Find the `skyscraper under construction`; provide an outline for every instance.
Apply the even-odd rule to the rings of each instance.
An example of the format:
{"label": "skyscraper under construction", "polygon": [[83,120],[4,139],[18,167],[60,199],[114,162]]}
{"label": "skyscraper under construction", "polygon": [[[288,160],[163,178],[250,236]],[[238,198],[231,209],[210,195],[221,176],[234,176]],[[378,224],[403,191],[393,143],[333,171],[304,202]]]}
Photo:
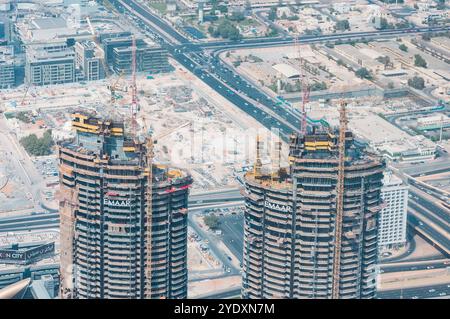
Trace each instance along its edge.
{"label": "skyscraper under construction", "polygon": [[385,163],[380,158],[367,152],[346,129],[345,106],[341,116],[341,130],[335,130],[316,127],[308,133],[290,136],[289,167],[273,172],[264,172],[258,160],[253,171],[245,175],[245,215],[244,238],[243,282],[242,298],[308,298],[327,299],[350,298],[372,298],[376,296],[378,214],[382,205],[380,194]]}
{"label": "skyscraper under construction", "polygon": [[124,121],[112,118],[79,112],[72,114],[72,125],[76,131],[75,139],[59,143],[61,252],[61,297],[69,298],[187,298],[187,215],[188,189],[192,181],[185,171],[152,164],[153,146],[150,138],[135,138],[126,133]]}

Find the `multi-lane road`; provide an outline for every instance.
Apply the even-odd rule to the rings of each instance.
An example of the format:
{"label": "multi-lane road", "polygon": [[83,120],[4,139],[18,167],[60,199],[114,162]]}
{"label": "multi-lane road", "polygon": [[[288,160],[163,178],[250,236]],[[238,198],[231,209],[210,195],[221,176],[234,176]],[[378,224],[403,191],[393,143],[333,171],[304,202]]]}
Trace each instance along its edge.
{"label": "multi-lane road", "polygon": [[398,290],[386,291],[382,291],[377,294],[379,299],[412,299],[435,298],[443,297],[448,298],[450,295],[450,284],[443,284],[441,285],[437,285],[424,287],[408,288]]}
{"label": "multi-lane road", "polygon": [[[222,63],[214,53],[214,51],[242,47],[259,47],[276,46],[292,44],[293,37],[247,39],[235,42],[231,41],[223,41],[203,43],[195,43],[179,33],[170,24],[154,13],[146,6],[136,1],[113,0],[110,2],[124,12],[134,15],[138,19],[138,23],[168,50],[179,63],[200,78],[214,90],[265,126],[270,129],[274,128],[279,129],[282,136],[286,138],[292,131],[299,130],[300,113],[290,109],[287,105],[277,105],[278,102],[269,97],[263,92],[246,81],[239,75]],[[300,43],[314,43],[368,38],[377,39],[393,37],[405,34],[410,34],[433,31],[441,31],[450,29],[450,27],[444,27],[400,29],[369,32],[359,32],[310,36],[305,36],[300,39]],[[212,56],[205,51],[212,51]]]}
{"label": "multi-lane road", "polygon": [[[396,290],[378,292],[377,297],[379,299],[414,299],[437,298],[448,298],[450,295],[450,284],[441,284],[443,285],[438,285],[426,287],[408,288]],[[235,289],[231,289],[215,293],[203,298],[208,299],[238,299],[240,296],[240,289],[233,288]]]}

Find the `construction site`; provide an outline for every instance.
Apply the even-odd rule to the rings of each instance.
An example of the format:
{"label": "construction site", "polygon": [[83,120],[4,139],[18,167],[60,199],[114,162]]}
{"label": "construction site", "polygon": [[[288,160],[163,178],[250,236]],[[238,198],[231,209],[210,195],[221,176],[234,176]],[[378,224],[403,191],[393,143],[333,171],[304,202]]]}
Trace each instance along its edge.
{"label": "construction site", "polygon": [[[341,105],[339,131],[315,127],[309,132],[304,125],[302,135],[293,135],[290,142],[289,167],[267,172],[257,157],[254,170],[245,174],[245,189],[244,193],[246,204],[244,224],[244,251],[243,298],[374,298],[376,287],[378,255],[377,251],[378,217],[382,201],[380,196],[384,167],[383,161],[362,148],[347,129],[345,104]],[[280,260],[286,260],[288,267],[281,266]],[[329,267],[331,260],[334,267]]]}

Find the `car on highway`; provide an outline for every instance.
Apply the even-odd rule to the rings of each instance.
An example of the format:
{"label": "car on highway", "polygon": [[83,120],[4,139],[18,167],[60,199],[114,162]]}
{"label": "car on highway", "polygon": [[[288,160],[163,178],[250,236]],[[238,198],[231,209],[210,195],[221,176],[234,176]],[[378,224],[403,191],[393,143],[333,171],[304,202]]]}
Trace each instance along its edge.
{"label": "car on highway", "polygon": [[429,292],[431,293],[437,291],[434,289],[430,289]]}
{"label": "car on highway", "polygon": [[441,292],[440,294],[439,292],[439,296],[446,296],[446,293],[445,292]]}
{"label": "car on highway", "polygon": [[413,296],[412,299],[418,299],[418,296]]}

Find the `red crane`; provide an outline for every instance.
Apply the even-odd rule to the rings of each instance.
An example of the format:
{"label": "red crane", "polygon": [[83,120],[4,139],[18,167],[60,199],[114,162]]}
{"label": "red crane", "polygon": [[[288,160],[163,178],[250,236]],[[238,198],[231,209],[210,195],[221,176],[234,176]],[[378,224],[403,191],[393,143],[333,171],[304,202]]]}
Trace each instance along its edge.
{"label": "red crane", "polygon": [[300,41],[299,37],[295,37],[295,47],[298,53],[300,70],[300,80],[302,96],[301,117],[301,124],[300,128],[302,135],[305,135],[307,130],[307,119],[306,106],[309,101],[310,92],[310,88],[307,77],[306,73],[303,66],[302,61],[300,46]]}
{"label": "red crane", "polygon": [[137,132],[136,131],[137,120],[136,118],[138,110],[137,86],[136,81],[136,50],[137,52],[136,41],[134,34],[132,37],[132,75],[131,93],[132,97],[131,104],[131,117],[132,131],[135,136],[136,136]]}

